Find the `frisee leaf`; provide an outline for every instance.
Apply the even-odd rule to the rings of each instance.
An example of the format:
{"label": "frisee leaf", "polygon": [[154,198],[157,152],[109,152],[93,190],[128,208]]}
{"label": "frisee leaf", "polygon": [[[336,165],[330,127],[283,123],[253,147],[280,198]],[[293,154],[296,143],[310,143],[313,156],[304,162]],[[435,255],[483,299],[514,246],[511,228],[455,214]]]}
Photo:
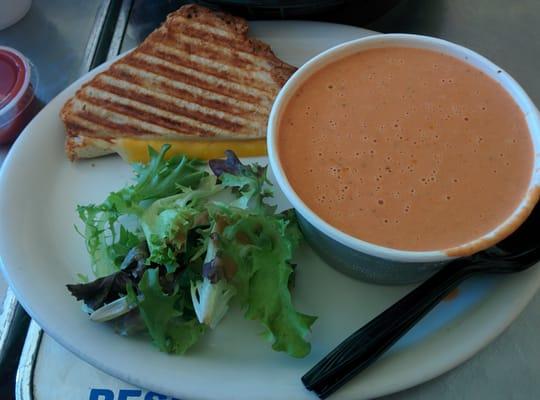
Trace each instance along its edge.
{"label": "frisee leaf", "polygon": [[186,249],[188,234],[192,229],[208,224],[208,217],[204,206],[209,198],[224,190],[215,183],[215,178],[209,176],[201,179],[199,188],[195,190],[185,187],[181,193],[154,201],[145,211],[140,218],[142,228],[150,249],[150,261],[166,266],[167,270],[171,273],[178,265],[178,258]]}
{"label": "frisee leaf", "polygon": [[118,191],[110,193],[104,202],[99,205],[78,206],[77,210],[80,218],[85,225],[83,232],[87,249],[90,255],[93,271],[97,277],[106,276],[118,270],[120,264],[129,249],[141,240],[142,232],[136,227],[132,232],[119,223],[119,218],[129,216],[140,217],[151,201],[174,195],[182,192],[184,188],[193,188],[198,186],[202,178],[208,175],[202,168],[204,164],[197,160],[191,160],[184,156],[176,156],[169,159],[165,157],[170,145],[163,145],[159,153],[149,146],[150,161],[147,165],[137,163],[134,167],[136,178],[135,184],[126,187]]}
{"label": "frisee leaf", "polygon": [[295,357],[304,357],[310,352],[310,345],[308,341],[310,329],[316,318],[296,311],[293,306],[288,286],[292,268],[290,264],[293,252],[299,242],[301,236],[293,213],[285,213],[274,216],[253,213],[248,210],[235,209],[223,205],[213,207],[210,213],[213,218],[221,219],[223,224],[227,224],[220,238],[222,254],[235,262],[236,272],[232,281],[237,290],[238,299],[245,309],[246,318],[260,321],[264,328],[263,336],[272,343],[273,350],[284,351]]}
{"label": "frisee leaf", "polygon": [[269,214],[274,214],[275,208],[264,203],[264,199],[272,196],[271,184],[266,177],[266,172],[267,168],[257,164],[243,165],[234,152],[227,150],[225,160],[218,159],[210,160],[209,165],[211,169],[218,178],[223,186],[231,188],[237,195],[237,199],[229,203],[229,206],[236,207],[244,209],[249,208],[257,212]]}

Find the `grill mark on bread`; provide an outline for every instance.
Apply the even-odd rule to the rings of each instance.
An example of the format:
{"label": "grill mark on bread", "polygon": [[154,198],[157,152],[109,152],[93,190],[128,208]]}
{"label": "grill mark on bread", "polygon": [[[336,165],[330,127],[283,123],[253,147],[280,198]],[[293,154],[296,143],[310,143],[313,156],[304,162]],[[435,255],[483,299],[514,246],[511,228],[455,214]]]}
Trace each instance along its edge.
{"label": "grill mark on bread", "polygon": [[252,121],[217,110],[210,109],[203,107],[197,107],[192,104],[186,104],[179,101],[175,102],[168,99],[164,100],[157,98],[152,94],[138,93],[118,87],[99,82],[101,83],[86,88],[81,97],[85,98],[92,97],[101,98],[105,100],[107,95],[119,102],[131,102],[135,103],[135,107],[148,111],[152,111],[158,114],[163,112],[191,119],[196,123],[200,120],[217,127],[222,127],[233,130],[246,128],[253,129],[257,129],[259,121]]}
{"label": "grill mark on bread", "polygon": [[205,39],[202,40],[198,38],[189,36],[191,32],[178,34],[174,35],[170,32],[159,36],[159,43],[167,47],[186,54],[194,54],[209,61],[218,61],[221,63],[247,71],[254,71],[260,69],[269,71],[268,65],[263,67],[257,64],[254,60],[247,57],[243,57],[239,52],[229,48],[224,51],[217,46],[213,46],[209,43],[205,43]]}
{"label": "grill mark on bread", "polygon": [[267,97],[264,98],[256,97],[248,93],[238,91],[233,88],[229,87],[223,85],[223,82],[216,82],[212,83],[201,79],[195,75],[177,71],[162,65],[152,64],[138,58],[131,58],[125,62],[134,68],[161,76],[170,79],[171,82],[179,82],[188,85],[196,86],[207,91],[216,92],[232,99],[247,103],[254,103],[258,102],[263,103],[266,105],[270,103]]}
{"label": "grill mark on bread", "polygon": [[[90,121],[94,128],[100,130],[101,134],[94,137],[105,139],[108,138],[135,137],[140,138],[156,138],[155,134],[152,130],[143,128],[144,126],[153,125],[143,121],[138,121],[137,125],[133,124],[134,120],[132,119],[125,119],[125,115],[115,114],[120,119],[114,120],[109,118],[104,121],[102,116],[95,112],[82,111],[77,114],[75,120],[84,125],[84,120]],[[163,127],[158,127],[161,132],[161,138],[165,139],[178,137],[180,135],[187,137],[192,137],[194,136],[187,131],[172,131]]]}
{"label": "grill mark on bread", "polygon": [[162,88],[168,88],[174,91],[179,90],[189,92],[200,97],[216,99],[225,104],[238,107],[247,111],[256,111],[262,107],[258,104],[253,104],[223,95],[217,92],[210,91],[190,84],[178,81],[173,81],[153,72],[135,68],[126,64],[119,64],[114,66],[112,70],[119,71],[126,73],[126,76],[135,76],[139,78],[139,83],[143,86],[143,81],[154,86]]}
{"label": "grill mark on bread", "polygon": [[102,75],[108,79],[110,84],[118,84],[118,80],[131,84],[134,91],[141,89],[149,91],[153,91],[157,94],[165,95],[182,101],[191,102],[203,106],[220,110],[226,112],[228,112],[248,118],[249,115],[260,116],[266,116],[265,109],[262,105],[257,109],[247,110],[234,101],[224,101],[220,98],[214,97],[203,96],[185,89],[176,88],[169,85],[160,83],[151,85],[142,77],[120,70],[111,70]]}
{"label": "grill mark on bread", "polygon": [[[226,29],[220,29],[222,26],[218,23],[212,23],[217,21],[208,20],[201,22],[194,21],[181,15],[176,15],[171,18],[171,22],[174,22],[169,29],[171,31],[179,31],[181,32],[189,30],[197,31],[208,35],[207,38],[213,40],[222,42],[227,46],[236,45],[241,46],[243,41],[238,39],[238,33],[244,34],[248,27],[242,27],[233,34]],[[246,23],[242,20],[238,19],[239,22]]]}
{"label": "grill mark on bread", "polygon": [[222,112],[231,114],[255,121],[261,121],[266,118],[265,114],[258,110],[252,111],[243,109],[234,105],[228,104],[218,100],[198,96],[186,90],[172,89],[165,85],[154,86],[150,89],[144,86],[144,80],[132,75],[123,73],[116,73],[112,74],[108,72],[100,76],[99,84],[94,82],[92,86],[100,87],[101,84],[108,86],[116,87],[121,90],[125,90],[125,94],[130,97],[132,93],[139,92],[156,99],[160,99],[166,101],[171,101],[176,104],[187,103],[197,106],[204,107]]}
{"label": "grill mark on bread", "polygon": [[89,129],[85,126],[79,123],[78,124],[75,120],[71,120],[67,122],[66,121],[65,125],[68,135],[72,136],[76,136],[80,134],[88,133],[92,133],[92,130]]}
{"label": "grill mark on bread", "polygon": [[[219,29],[215,29],[216,25],[206,22],[202,23],[194,22],[182,16],[173,16],[175,24],[170,26],[168,30],[157,30],[152,34],[161,35],[170,35],[176,38],[186,36],[194,38],[198,38],[211,45],[215,43],[232,50],[241,53],[253,60],[254,59],[264,60],[269,66],[265,65],[264,68],[270,70],[273,64],[279,64],[283,65],[284,63],[276,58],[269,45],[254,38],[245,38],[239,39],[238,32],[235,34]],[[248,28],[244,20],[240,20],[244,26],[240,29],[241,34],[245,34]],[[273,63],[272,58],[276,59],[278,63]]]}
{"label": "grill mark on bread", "polygon": [[133,55],[134,58],[149,66],[154,66],[159,68],[172,74],[177,74],[180,76],[187,76],[191,79],[195,78],[199,83],[213,87],[219,86],[220,90],[230,92],[232,97],[236,94],[248,97],[253,101],[261,101],[267,104],[271,104],[275,93],[253,87],[249,87],[224,78],[230,78],[230,76],[218,76],[207,73],[201,72],[200,68],[196,69],[190,67],[186,67],[177,62],[173,63],[165,59],[158,56],[140,51]]}
{"label": "grill mark on bread", "polygon": [[[272,67],[268,60],[255,54],[246,51],[246,47],[237,47],[233,45],[231,50],[230,42],[225,41],[221,42],[207,32],[181,29],[182,30],[171,30],[162,43],[169,44],[176,42],[181,41],[179,49],[190,51],[210,59],[218,59],[235,66],[247,67],[251,69],[261,69],[267,71],[271,71]],[[229,47],[224,47],[228,42]]]}
{"label": "grill mark on bread", "polygon": [[101,118],[114,118],[120,120],[128,118],[138,125],[147,127],[143,130],[149,134],[172,134],[176,133],[181,134],[187,132],[193,136],[195,134],[200,137],[219,136],[228,136],[232,132],[238,133],[238,130],[230,130],[235,126],[232,123],[228,129],[224,126],[218,127],[211,125],[200,120],[199,121],[179,116],[172,117],[171,115],[159,114],[153,113],[143,109],[135,107],[131,104],[123,104],[119,102],[105,101],[90,97],[81,96],[79,102],[76,106],[81,108],[85,107],[85,112],[89,112]]}
{"label": "grill mark on bread", "polygon": [[173,130],[177,130],[178,126],[185,126],[198,136],[216,136],[215,127],[221,131],[234,131],[242,126],[222,119],[221,124],[211,124],[208,118],[193,119],[185,115],[175,115],[164,110],[158,113],[155,108],[143,107],[138,106],[135,102],[131,101],[128,103],[120,101],[115,101],[82,95],[80,98],[81,102],[93,104],[95,106],[119,113],[131,116],[133,119],[147,122]]}
{"label": "grill mark on bread", "polygon": [[145,47],[143,51],[161,58],[172,61],[189,68],[196,69],[207,74],[229,79],[236,83],[248,85],[262,91],[266,91],[271,94],[276,94],[278,90],[271,88],[271,83],[272,75],[265,71],[258,75],[256,79],[252,76],[246,76],[246,71],[240,68],[221,63],[211,60],[206,59],[195,54],[193,54],[170,47],[160,43],[154,46],[149,52]]}
{"label": "grill mark on bread", "polygon": [[[127,123],[118,123],[108,119],[104,120],[103,117],[88,111],[80,111],[74,117],[75,121],[84,126],[92,126],[96,129],[100,131],[100,134],[95,136],[100,138],[111,137],[119,137],[147,136],[149,132],[138,127]],[[85,120],[89,121],[91,123],[86,125]]]}

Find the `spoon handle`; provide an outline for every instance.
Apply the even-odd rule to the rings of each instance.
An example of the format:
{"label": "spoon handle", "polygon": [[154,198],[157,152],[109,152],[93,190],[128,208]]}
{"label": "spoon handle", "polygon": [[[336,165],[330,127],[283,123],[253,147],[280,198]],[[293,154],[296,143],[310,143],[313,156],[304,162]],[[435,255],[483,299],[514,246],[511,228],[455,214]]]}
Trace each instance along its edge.
{"label": "spoon handle", "polygon": [[437,304],[454,288],[461,282],[475,272],[474,263],[471,259],[463,258],[451,262],[438,272],[400,300],[347,338],[302,377],[302,381],[307,389],[313,391],[323,400],[375,361]]}

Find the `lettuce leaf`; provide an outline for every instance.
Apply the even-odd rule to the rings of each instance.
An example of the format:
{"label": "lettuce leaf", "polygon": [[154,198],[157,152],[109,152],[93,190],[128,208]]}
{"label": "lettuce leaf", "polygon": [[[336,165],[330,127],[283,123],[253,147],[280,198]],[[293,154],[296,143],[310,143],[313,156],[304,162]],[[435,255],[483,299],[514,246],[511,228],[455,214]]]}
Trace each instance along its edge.
{"label": "lettuce leaf", "polygon": [[170,149],[170,145],[164,144],[158,154],[153,148],[148,147],[150,158],[149,164],[135,164],[134,168],[137,181],[135,185],[130,186],[122,191],[127,199],[132,203],[139,203],[145,200],[158,199],[170,196],[180,192],[182,187],[194,188],[198,187],[201,179],[209,174],[202,169],[206,166],[204,162],[181,155],[174,156],[169,159],[165,159],[166,152]]}
{"label": "lettuce leaf", "polygon": [[210,197],[224,189],[217,185],[214,177],[208,176],[200,180],[199,188],[195,190],[185,187],[182,193],[156,200],[145,210],[140,219],[142,228],[150,250],[150,256],[149,261],[164,265],[170,273],[178,266],[178,258],[185,250],[189,231],[198,226],[208,224],[207,212],[203,207]]}
{"label": "lettuce leaf", "polygon": [[227,150],[225,160],[218,159],[210,160],[209,165],[212,171],[219,179],[222,185],[232,189],[237,195],[237,199],[229,203],[229,207],[235,207],[244,209],[249,208],[257,212],[269,214],[273,214],[275,208],[265,204],[264,199],[272,196],[271,184],[266,177],[266,173],[267,167],[263,167],[255,163],[250,165],[243,165],[234,152]]}
{"label": "lettuce leaf", "polygon": [[127,294],[127,286],[131,286],[139,281],[145,269],[147,268],[146,263],[148,256],[148,250],[145,243],[142,243],[137,246],[130,249],[122,262],[120,270],[108,275],[89,282],[89,281],[77,284],[68,284],[67,288],[74,297],[78,300],[82,300],[87,307],[93,311]]}
{"label": "lettuce leaf", "polygon": [[94,274],[98,277],[106,276],[118,270],[122,261],[130,249],[141,241],[142,235],[138,227],[131,231],[117,221],[128,216],[140,217],[148,205],[148,202],[181,193],[183,189],[197,187],[201,179],[208,175],[202,168],[204,164],[197,160],[191,160],[184,156],[176,156],[166,160],[165,155],[171,145],[164,145],[158,153],[149,146],[150,161],[147,165],[140,164],[134,165],[136,183],[110,194],[102,204],[97,205],[93,204],[77,207],[78,214],[84,225],[82,235],[85,239]]}
{"label": "lettuce leaf", "polygon": [[165,294],[160,285],[159,272],[157,268],[146,270],[138,286],[139,290],[144,299],[138,302],[140,314],[152,339],[153,343],[162,351],[177,354],[182,354],[190,347],[196,343],[205,330],[205,326],[200,324],[195,318],[187,319],[183,319],[183,294],[177,291],[171,294]]}
{"label": "lettuce leaf", "polygon": [[167,208],[153,207],[151,206],[141,219],[141,224],[150,252],[150,256],[149,261],[157,263],[165,266],[169,272],[173,272],[178,266],[178,257],[184,249],[187,238],[188,232],[192,227],[194,219],[200,212],[194,209],[188,208]]}
{"label": "lettuce leaf", "polygon": [[113,301],[126,294],[126,286],[131,280],[130,275],[126,272],[121,270],[104,277],[99,278],[91,282],[76,284],[70,284],[66,285],[71,294],[78,300],[82,300],[91,310],[96,310],[104,305]]}
{"label": "lettuce leaf", "polygon": [[136,245],[140,242],[140,238],[138,234],[127,230],[124,226],[117,226],[117,222],[121,214],[113,207],[110,204],[104,203],[100,205],[77,206],[77,210],[80,218],[85,225],[84,232],[80,234],[85,238],[86,247],[91,259],[92,268],[96,277],[104,277],[119,270],[121,262],[127,254],[130,248]]}
{"label": "lettuce leaf", "polygon": [[294,250],[299,243],[301,236],[293,213],[288,212],[274,216],[254,214],[248,210],[235,209],[222,205],[211,208],[211,216],[227,223],[221,236],[222,250],[224,257],[234,261],[236,272],[232,281],[237,290],[238,299],[245,310],[245,318],[260,321],[264,329],[263,336],[271,343],[274,350],[283,351],[294,357],[305,357],[310,351],[310,345],[308,341],[311,326],[317,318],[295,311],[289,290],[289,278],[293,271],[290,261]]}
{"label": "lettuce leaf", "polygon": [[220,249],[221,245],[218,231],[219,229],[218,224],[214,221],[208,235],[205,239],[206,253],[201,273],[201,279],[191,283],[191,297],[195,312],[199,321],[214,329],[228,311],[229,307],[229,302],[236,293],[236,289],[227,281],[225,267],[221,255]]}

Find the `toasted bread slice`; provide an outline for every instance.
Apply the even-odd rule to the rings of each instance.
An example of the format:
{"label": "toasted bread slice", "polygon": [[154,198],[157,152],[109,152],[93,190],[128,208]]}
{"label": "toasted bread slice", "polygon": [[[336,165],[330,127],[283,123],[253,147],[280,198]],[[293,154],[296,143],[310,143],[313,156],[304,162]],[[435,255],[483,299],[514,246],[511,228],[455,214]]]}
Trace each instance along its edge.
{"label": "toasted bread slice", "polygon": [[235,140],[264,138],[268,116],[275,96],[295,69],[277,58],[268,45],[247,36],[248,26],[245,20],[196,5],[186,5],[169,15],[163,25],[156,30],[137,48],[111,65],[107,70],[97,75],[77,91],[76,95],[65,104],[61,112],[67,133],[65,149],[70,159],[95,157],[116,152],[118,139],[135,138],[145,140]]}

